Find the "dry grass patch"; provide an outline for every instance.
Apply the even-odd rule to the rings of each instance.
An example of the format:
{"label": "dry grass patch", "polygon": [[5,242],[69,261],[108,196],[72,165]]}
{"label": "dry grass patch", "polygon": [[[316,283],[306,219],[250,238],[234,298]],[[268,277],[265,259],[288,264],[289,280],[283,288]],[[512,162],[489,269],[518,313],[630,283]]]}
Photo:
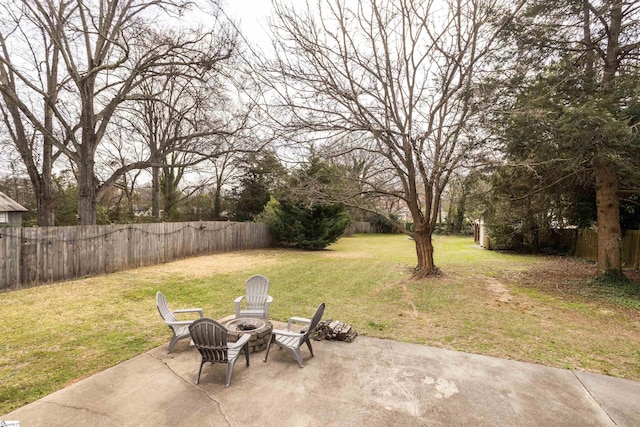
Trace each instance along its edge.
{"label": "dry grass patch", "polygon": [[254,251],[225,253],[191,258],[154,266],[144,267],[132,270],[132,273],[159,275],[170,276],[177,274],[193,278],[200,277],[208,277],[214,274],[223,274],[249,270],[259,269],[276,265],[278,261],[278,257],[273,251],[261,250],[252,250]]}

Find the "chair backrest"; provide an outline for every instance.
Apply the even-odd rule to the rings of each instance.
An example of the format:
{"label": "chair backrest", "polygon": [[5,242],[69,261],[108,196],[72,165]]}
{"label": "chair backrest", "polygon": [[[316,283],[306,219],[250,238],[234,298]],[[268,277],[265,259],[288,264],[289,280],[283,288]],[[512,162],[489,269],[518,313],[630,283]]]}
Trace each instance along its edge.
{"label": "chair backrest", "polygon": [[245,280],[246,292],[245,296],[247,307],[247,309],[261,309],[263,308],[268,296],[269,285],[269,281],[265,276],[259,275],[254,275]]}
{"label": "chair backrest", "polygon": [[177,320],[173,313],[169,308],[166,298],[159,290],[156,295],[156,302],[157,308],[161,316],[165,322],[173,322],[177,321]]}
{"label": "chair backrest", "polygon": [[212,362],[228,362],[227,329],[222,325],[216,321],[210,318],[199,318],[189,325],[189,331],[192,339],[196,347],[199,351],[205,361]]}
{"label": "chair backrest", "polygon": [[311,334],[316,327],[320,321],[323,315],[325,308],[325,304],[323,301],[318,307],[312,318],[308,328],[306,329],[305,336]]}

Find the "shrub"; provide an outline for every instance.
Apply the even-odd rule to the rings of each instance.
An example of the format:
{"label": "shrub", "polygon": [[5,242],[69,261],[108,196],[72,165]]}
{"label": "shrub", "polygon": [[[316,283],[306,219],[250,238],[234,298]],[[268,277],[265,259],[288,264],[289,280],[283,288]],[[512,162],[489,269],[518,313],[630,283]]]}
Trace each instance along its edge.
{"label": "shrub", "polygon": [[317,204],[307,207],[302,204],[286,202],[281,203],[272,198],[267,205],[262,217],[274,234],[276,241],[283,246],[315,250],[320,250],[337,241],[351,221],[343,206],[336,204]]}

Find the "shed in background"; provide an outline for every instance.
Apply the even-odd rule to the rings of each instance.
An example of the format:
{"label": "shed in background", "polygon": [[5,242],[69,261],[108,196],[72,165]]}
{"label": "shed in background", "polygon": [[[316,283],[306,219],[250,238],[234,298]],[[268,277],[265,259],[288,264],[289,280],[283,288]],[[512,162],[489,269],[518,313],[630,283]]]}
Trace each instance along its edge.
{"label": "shed in background", "polygon": [[21,227],[22,223],[22,212],[28,211],[27,209],[0,191],[0,227]]}

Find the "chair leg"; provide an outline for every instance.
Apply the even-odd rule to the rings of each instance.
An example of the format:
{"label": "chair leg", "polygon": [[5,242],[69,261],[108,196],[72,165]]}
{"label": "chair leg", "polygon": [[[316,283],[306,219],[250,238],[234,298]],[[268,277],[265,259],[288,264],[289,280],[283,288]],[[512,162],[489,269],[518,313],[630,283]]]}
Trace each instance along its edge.
{"label": "chair leg", "polygon": [[269,352],[273,337],[273,334],[272,334],[269,339],[266,351],[265,357],[263,361],[263,362],[267,362],[267,357],[268,359]]}
{"label": "chair leg", "polygon": [[303,368],[304,366],[302,356],[300,349],[300,347],[294,349],[292,349],[296,358],[297,361],[300,367]]}
{"label": "chair leg", "polygon": [[205,362],[204,358],[201,362],[200,366],[195,383],[195,384],[199,384],[200,377],[203,366]]}
{"label": "chair leg", "polygon": [[233,368],[235,362],[235,358],[231,361],[227,362],[226,379],[226,383],[225,385],[227,388],[230,384]]}
{"label": "chair leg", "polygon": [[175,345],[179,339],[177,335],[174,334],[170,341],[167,353],[171,353]]}
{"label": "chair leg", "polygon": [[305,340],[308,347],[310,351],[312,357],[314,357],[313,349],[312,348],[309,337],[306,337],[306,340]]}
{"label": "chair leg", "polygon": [[[231,379],[232,375],[233,367],[237,358],[234,358],[234,359],[227,362],[226,381],[225,387],[226,386],[227,388],[230,384]],[[245,355],[246,365],[248,368],[249,364],[249,342],[248,342],[243,345],[241,352],[242,351],[244,351]]]}

